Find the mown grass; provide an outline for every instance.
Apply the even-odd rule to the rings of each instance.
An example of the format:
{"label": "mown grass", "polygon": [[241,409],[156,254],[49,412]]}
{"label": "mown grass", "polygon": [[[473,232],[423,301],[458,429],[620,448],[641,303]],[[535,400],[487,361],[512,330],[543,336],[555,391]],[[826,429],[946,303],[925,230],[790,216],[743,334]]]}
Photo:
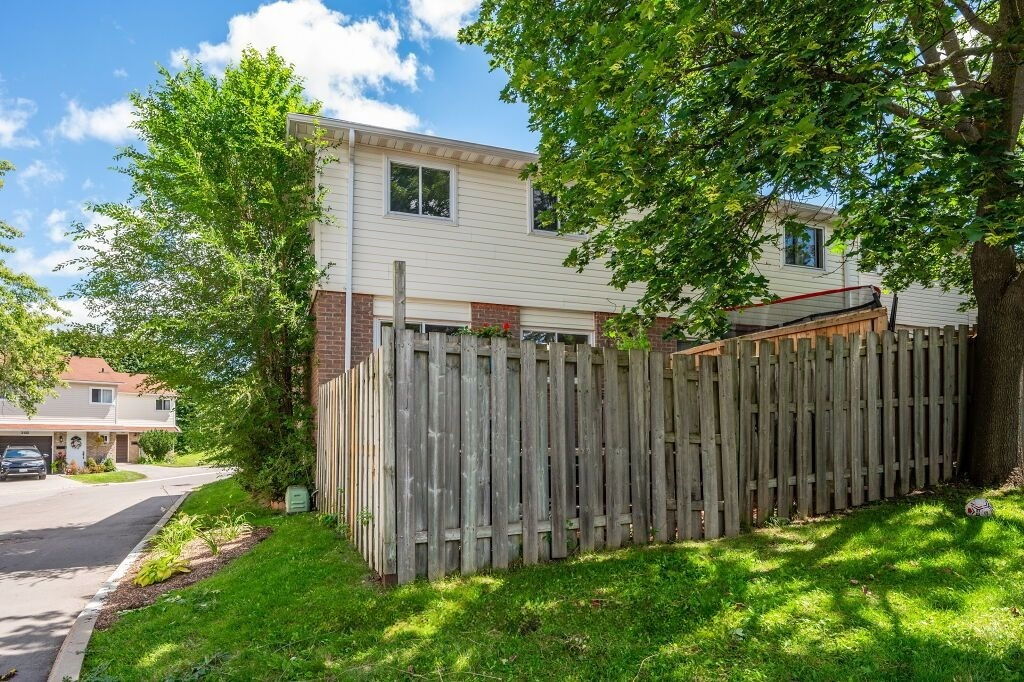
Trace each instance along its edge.
{"label": "mown grass", "polygon": [[169,467],[186,467],[199,466],[206,464],[205,459],[207,453],[203,451],[198,451],[174,455],[162,462],[152,462],[152,464]]}
{"label": "mown grass", "polygon": [[149,680],[153,679],[294,680],[323,679],[609,679],[1010,680],[1024,677],[1024,492],[991,493],[998,515],[991,519],[965,519],[962,502],[977,491],[953,488],[875,506],[819,522],[764,530],[732,540],[629,549],[581,556],[562,563],[393,588],[377,586],[352,548],[310,515],[283,517],[254,506],[232,480],[211,483],[190,497],[182,511],[206,514],[251,512],[256,524],[275,526],[274,535],[219,574],[146,609],[126,615],[112,629],[95,633],[86,658],[86,679]]}
{"label": "mown grass", "polygon": [[120,483],[141,480],[147,478],[144,474],[135,471],[119,470],[118,471],[80,474],[68,477],[77,482],[91,484],[114,483]]}

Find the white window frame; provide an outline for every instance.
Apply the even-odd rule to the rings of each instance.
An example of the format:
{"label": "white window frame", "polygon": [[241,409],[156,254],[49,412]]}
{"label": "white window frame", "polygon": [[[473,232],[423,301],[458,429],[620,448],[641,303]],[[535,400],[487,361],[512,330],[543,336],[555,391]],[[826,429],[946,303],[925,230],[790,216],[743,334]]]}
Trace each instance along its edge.
{"label": "white window frame", "polygon": [[[459,327],[466,327],[470,326],[470,322],[464,321],[454,321],[415,319],[406,319],[406,324],[419,324],[422,330],[424,325],[435,325]],[[393,322],[393,317],[375,317],[373,324],[373,347],[376,348],[380,346],[381,342],[381,337],[382,323],[387,322]]]}
{"label": "white window frame", "polygon": [[97,433],[97,437],[101,440],[102,445],[110,445],[110,433]]}
{"label": "white window frame", "polygon": [[[170,398],[162,397],[158,397],[156,400],[156,411],[161,412],[167,412],[174,411],[174,399]],[[161,402],[165,402],[170,406],[162,409],[160,406]]]}
{"label": "white window frame", "polygon": [[791,268],[796,268],[818,272],[826,271],[828,266],[828,260],[827,256],[828,250],[825,246],[827,239],[826,230],[823,226],[806,225],[804,229],[811,229],[818,230],[821,234],[820,240],[821,252],[821,262],[820,266],[811,266],[795,264],[790,264],[786,262],[786,235],[785,228],[782,229],[780,251],[780,259],[782,267]]}
{"label": "white window frame", "polygon": [[[108,387],[90,386],[90,404],[97,405],[114,405],[116,401],[116,389]],[[106,391],[110,391],[111,395],[111,399],[110,402],[98,401],[93,400],[93,390]]]}
{"label": "white window frame", "polygon": [[[385,217],[408,220],[424,220],[442,224],[457,225],[458,166],[452,164],[436,163],[412,157],[406,157],[398,155],[383,155],[383,213]],[[449,172],[450,176],[449,199],[450,217],[434,216],[391,211],[390,188],[391,166],[393,162],[409,166],[417,166],[420,170],[420,197],[419,204],[422,211],[422,168]]]}
{"label": "white window frame", "polygon": [[588,341],[588,345],[594,345],[595,332],[591,330],[559,328],[542,328],[530,327],[520,329],[520,340],[525,340],[525,334],[529,332],[582,335],[586,335]]}
{"label": "white window frame", "polygon": [[534,190],[532,180],[528,180],[527,185],[527,215],[528,219],[527,226],[527,233],[533,235],[549,238],[560,238],[581,241],[585,239],[585,235],[581,233],[571,233],[561,234],[561,219],[556,214],[556,225],[558,230],[553,232],[544,230],[539,230],[534,228],[535,220],[533,193]]}

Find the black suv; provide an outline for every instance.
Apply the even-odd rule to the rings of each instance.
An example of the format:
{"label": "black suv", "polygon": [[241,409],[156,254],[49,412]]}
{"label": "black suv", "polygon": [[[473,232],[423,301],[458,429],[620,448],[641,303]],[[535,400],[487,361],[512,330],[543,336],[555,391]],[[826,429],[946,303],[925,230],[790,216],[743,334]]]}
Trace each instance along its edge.
{"label": "black suv", "polygon": [[28,446],[8,445],[0,456],[0,481],[4,481],[10,476],[34,476],[41,480],[47,477],[47,464],[43,456],[35,446]]}

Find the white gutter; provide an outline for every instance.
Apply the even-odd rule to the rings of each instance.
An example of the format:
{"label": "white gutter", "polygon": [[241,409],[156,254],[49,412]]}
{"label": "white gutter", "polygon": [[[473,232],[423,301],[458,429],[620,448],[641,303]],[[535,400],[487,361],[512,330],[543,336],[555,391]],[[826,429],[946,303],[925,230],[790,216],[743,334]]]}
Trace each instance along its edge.
{"label": "white gutter", "polygon": [[348,134],[348,186],[347,229],[346,273],[345,298],[346,305],[345,316],[345,371],[349,370],[351,366],[352,334],[352,304],[353,270],[354,211],[354,162],[355,140],[355,127],[349,127]]}

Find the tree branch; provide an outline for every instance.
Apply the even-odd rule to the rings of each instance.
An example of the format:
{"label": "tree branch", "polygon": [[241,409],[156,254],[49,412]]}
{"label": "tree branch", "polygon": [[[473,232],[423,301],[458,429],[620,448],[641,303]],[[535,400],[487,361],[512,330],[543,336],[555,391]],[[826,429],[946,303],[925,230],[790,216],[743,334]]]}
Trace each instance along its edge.
{"label": "tree branch", "polygon": [[885,105],[885,110],[904,120],[915,120],[923,128],[939,132],[948,141],[956,143],[973,143],[981,139],[981,134],[973,125],[966,121],[962,121],[954,127],[950,127],[933,119],[919,115],[910,109],[895,103],[889,103]]}
{"label": "tree branch", "polygon": [[1000,36],[1000,30],[994,25],[981,19],[965,0],[948,0],[956,8],[971,27],[980,33],[995,39]]}
{"label": "tree branch", "polygon": [[[913,75],[924,72],[938,73],[944,68],[952,62],[971,56],[978,56],[988,54],[996,50],[997,46],[993,44],[964,48],[957,50],[936,62],[922,64],[907,70],[905,75]],[[1022,45],[1006,45],[1004,46],[999,46],[998,49],[1007,49],[1011,51],[1020,51]]]}

